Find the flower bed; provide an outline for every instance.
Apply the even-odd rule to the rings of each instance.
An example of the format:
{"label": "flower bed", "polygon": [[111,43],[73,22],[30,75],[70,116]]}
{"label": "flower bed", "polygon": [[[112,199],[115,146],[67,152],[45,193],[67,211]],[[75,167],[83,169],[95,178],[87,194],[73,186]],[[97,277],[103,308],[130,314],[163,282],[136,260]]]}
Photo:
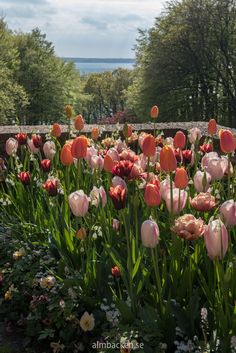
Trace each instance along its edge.
{"label": "flower bed", "polygon": [[144,132],[134,133],[130,125],[124,124],[122,138],[117,130],[108,137],[100,138],[100,129],[95,126],[87,136],[81,133],[83,121],[80,116],[75,119],[76,130],[72,130],[70,122],[68,141],[60,143],[61,127],[55,124],[43,143],[41,135],[21,132],[6,141],[7,160],[1,160],[1,191],[0,200],[1,224],[5,231],[0,243],[1,251],[0,286],[1,296],[0,317],[7,331],[20,329],[23,334],[22,345],[26,352],[132,352],[235,352],[236,315],[235,310],[236,287],[235,282],[236,269],[235,252],[236,229],[235,168],[231,162],[236,146],[234,134],[228,130],[219,131],[221,156],[213,150],[212,140],[217,131],[215,121],[211,120],[208,125],[209,137],[201,141],[201,130],[192,127],[187,138],[182,131],[177,131],[174,138],[166,138],[155,128],[153,134]]}

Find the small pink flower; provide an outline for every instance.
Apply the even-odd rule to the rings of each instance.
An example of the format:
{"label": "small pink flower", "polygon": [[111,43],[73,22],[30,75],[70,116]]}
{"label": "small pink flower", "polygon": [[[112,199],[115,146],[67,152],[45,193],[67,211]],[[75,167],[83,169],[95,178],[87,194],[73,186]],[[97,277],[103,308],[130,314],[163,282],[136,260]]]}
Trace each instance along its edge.
{"label": "small pink flower", "polygon": [[213,209],[216,205],[215,197],[213,196],[209,193],[200,193],[192,199],[190,199],[190,203],[193,208],[199,211],[209,211]]}
{"label": "small pink flower", "polygon": [[112,224],[113,230],[118,231],[120,224],[119,220],[115,219],[113,219]]}
{"label": "small pink flower", "polygon": [[159,241],[159,228],[157,224],[152,220],[147,220],[143,222],[141,228],[141,238],[143,246],[150,248],[155,248]]}
{"label": "small pink flower", "polygon": [[175,223],[171,230],[177,235],[186,240],[195,240],[202,236],[204,232],[205,227],[204,225],[204,221],[201,219],[196,219],[193,215],[189,214],[186,214],[182,216],[175,220]]}
{"label": "small pink flower", "polygon": [[228,234],[227,230],[225,226],[222,222],[222,221],[218,219],[216,220],[210,220],[209,224],[205,227],[205,231],[204,235],[205,245],[207,249],[208,255],[210,259],[215,259],[219,258],[220,259],[224,258],[228,248]]}

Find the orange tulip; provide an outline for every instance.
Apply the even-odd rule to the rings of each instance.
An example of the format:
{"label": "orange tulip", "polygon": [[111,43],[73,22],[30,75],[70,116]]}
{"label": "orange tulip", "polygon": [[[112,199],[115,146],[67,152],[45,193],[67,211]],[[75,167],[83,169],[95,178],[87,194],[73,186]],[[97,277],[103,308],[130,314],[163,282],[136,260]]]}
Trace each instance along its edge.
{"label": "orange tulip", "polygon": [[104,158],[104,170],[108,172],[112,172],[113,167],[115,166],[115,162],[113,160],[110,155],[107,154]]}
{"label": "orange tulip", "polygon": [[58,138],[60,137],[62,132],[61,131],[61,127],[58,123],[54,123],[52,127],[51,134],[53,136],[57,138]]}
{"label": "orange tulip", "polygon": [[84,120],[82,116],[83,115],[78,115],[75,117],[74,126],[76,130],[82,130],[84,127]]}
{"label": "orange tulip", "polygon": [[123,129],[123,134],[125,138],[127,138],[131,136],[132,134],[132,126],[126,123],[125,122]]}
{"label": "orange tulip", "polygon": [[75,237],[81,240],[84,240],[86,237],[86,229],[82,227],[83,228],[81,228],[75,233]]}
{"label": "orange tulip", "polygon": [[217,130],[217,124],[215,119],[210,119],[208,123],[208,133],[212,135],[216,134]]}
{"label": "orange tulip", "polygon": [[100,131],[98,127],[93,127],[91,131],[91,137],[94,141],[95,140],[99,137]]}
{"label": "orange tulip", "polygon": [[174,141],[173,141],[175,149],[176,148],[177,150],[177,148],[181,149],[181,150],[185,148],[186,142],[186,138],[185,134],[181,131],[177,131],[174,137]]}
{"label": "orange tulip", "polygon": [[88,142],[86,136],[82,135],[74,139],[71,148],[71,152],[73,157],[79,159],[86,157],[87,152]]}
{"label": "orange tulip", "polygon": [[73,109],[71,105],[66,105],[65,110],[65,111],[67,118],[71,118],[73,113]]}
{"label": "orange tulip", "polygon": [[173,149],[169,146],[164,146],[161,151],[160,154],[160,164],[161,170],[162,170],[166,172],[171,172],[175,170],[177,166],[177,163]]}
{"label": "orange tulip", "polygon": [[73,164],[74,160],[73,161],[73,157],[71,153],[71,146],[69,144],[65,144],[62,148],[60,154],[60,158],[61,162],[64,166],[68,166]]}
{"label": "orange tulip", "polygon": [[154,119],[156,119],[157,118],[159,114],[159,110],[158,106],[154,105],[151,109],[150,113],[150,117]]}
{"label": "orange tulip", "polygon": [[175,178],[174,182],[176,187],[180,189],[185,189],[187,187],[189,179],[188,180],[188,175],[186,169],[182,167],[183,168],[177,168],[176,171]]}
{"label": "orange tulip", "polygon": [[222,152],[227,153],[232,153],[235,149],[235,138],[231,131],[227,130],[221,130],[219,133],[220,141],[220,145]]}
{"label": "orange tulip", "polygon": [[142,144],[142,150],[145,156],[150,157],[154,156],[156,152],[156,140],[153,135],[150,134],[145,137],[144,138]]}

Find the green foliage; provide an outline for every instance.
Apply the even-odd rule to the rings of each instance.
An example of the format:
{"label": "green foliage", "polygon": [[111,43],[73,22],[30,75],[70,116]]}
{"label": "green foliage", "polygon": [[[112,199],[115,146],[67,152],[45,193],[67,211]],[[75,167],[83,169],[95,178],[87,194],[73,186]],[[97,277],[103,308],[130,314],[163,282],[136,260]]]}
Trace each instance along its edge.
{"label": "green foliage", "polygon": [[235,126],[236,104],[235,84],[236,80],[236,62],[235,58],[236,38],[235,26],[236,20],[236,9],[235,0],[187,0],[185,1],[173,1],[168,4],[164,13],[156,19],[155,25],[147,32],[140,32],[136,49],[137,59],[137,67],[134,73],[134,82],[127,92],[128,106],[134,109],[139,118],[147,119],[150,108],[154,103],[159,105],[161,114],[159,119],[175,121],[207,120],[212,116],[216,116],[219,122]]}

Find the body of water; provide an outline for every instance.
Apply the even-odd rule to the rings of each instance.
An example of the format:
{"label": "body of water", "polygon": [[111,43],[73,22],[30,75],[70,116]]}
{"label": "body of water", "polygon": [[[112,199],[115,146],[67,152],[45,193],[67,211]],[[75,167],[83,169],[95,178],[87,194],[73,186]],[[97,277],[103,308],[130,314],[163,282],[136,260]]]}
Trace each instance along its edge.
{"label": "body of water", "polygon": [[82,74],[96,73],[100,73],[106,71],[113,71],[118,68],[130,69],[130,70],[134,68],[135,60],[133,59],[111,59],[103,58],[105,59],[89,58],[64,58],[65,61],[70,61],[74,62],[76,67],[80,72]]}

